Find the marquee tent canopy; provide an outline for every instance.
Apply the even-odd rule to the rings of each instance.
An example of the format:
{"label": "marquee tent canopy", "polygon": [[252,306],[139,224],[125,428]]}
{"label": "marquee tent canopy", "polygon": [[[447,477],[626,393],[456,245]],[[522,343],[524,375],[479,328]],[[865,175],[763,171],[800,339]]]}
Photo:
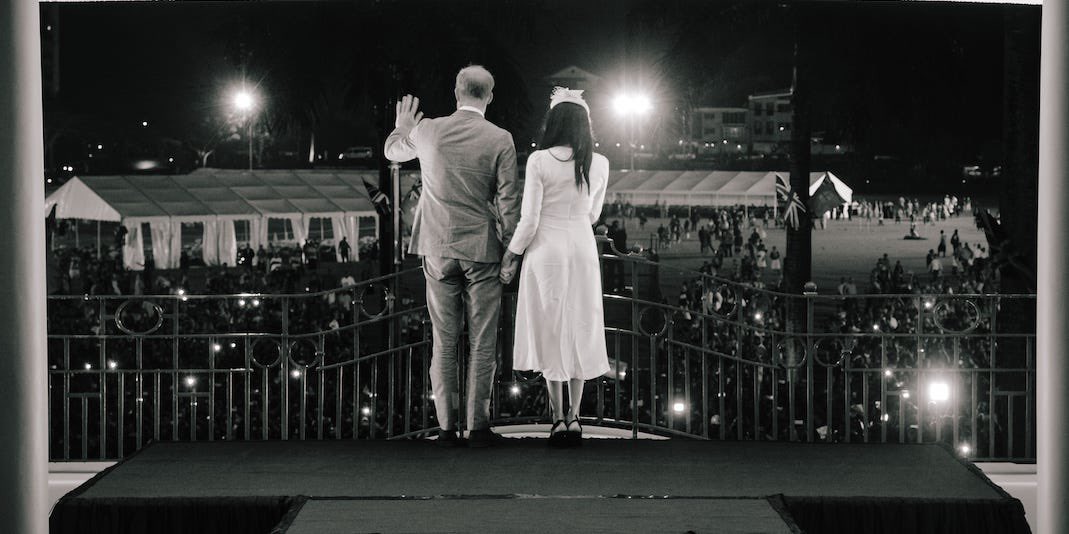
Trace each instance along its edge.
{"label": "marquee tent canopy", "polygon": [[[777,205],[775,186],[777,174],[789,182],[789,171],[706,171],[615,171],[611,173],[606,197],[609,202],[626,202],[635,205],[651,205],[720,206],[741,204],[773,207]],[[830,180],[836,191],[846,203],[852,202],[852,189],[830,171],[810,172],[810,194],[816,192],[824,180]]]}
{"label": "marquee tent canopy", "polygon": [[[155,264],[162,268],[176,268],[181,250],[181,223],[204,223],[203,250],[205,264],[236,263],[235,221],[249,221],[250,246],[255,249],[268,243],[267,219],[289,219],[295,239],[301,243],[307,238],[312,218],[329,219],[335,238],[346,237],[356,251],[360,217],[379,218],[363,184],[365,178],[372,183],[378,183],[378,171],[294,170],[260,170],[254,171],[199,169],[187,175],[76,176],[47,197],[45,207],[47,215],[54,207],[56,219],[81,219],[121,222],[128,230],[123,262],[131,269],[142,268],[144,261],[142,223],[150,224]],[[411,182],[416,173],[404,173],[403,182]]]}

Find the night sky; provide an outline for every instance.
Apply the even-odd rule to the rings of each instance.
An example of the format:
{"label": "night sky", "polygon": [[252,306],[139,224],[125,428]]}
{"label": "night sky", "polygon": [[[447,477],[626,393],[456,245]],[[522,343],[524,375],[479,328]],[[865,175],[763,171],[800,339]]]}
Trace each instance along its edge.
{"label": "night sky", "polygon": [[[376,107],[400,91],[421,94],[428,116],[446,114],[452,110],[452,76],[458,68],[473,62],[488,65],[499,81],[489,118],[512,131],[518,142],[535,134],[543,112],[541,78],[572,63],[603,77],[606,91],[638,84],[653,92],[665,132],[672,126],[664,116],[679,106],[744,106],[747,94],[790,87],[796,27],[811,55],[803,78],[812,84],[813,128],[836,141],[855,145],[863,156],[888,155],[919,161],[943,160],[954,163],[1001,158],[1004,15],[1010,9],[1038,12],[1038,8],[908,2],[814,3],[806,17],[794,9],[760,1],[556,1],[487,0],[479,2],[98,3],[45,5],[60,12],[60,95],[45,100],[49,126],[62,125],[82,139],[167,137],[181,141],[204,135],[204,122],[227,114],[226,93],[246,76],[265,96],[275,139],[292,139],[295,147],[314,129],[320,146],[334,150],[375,141],[382,124],[376,124]],[[605,140],[619,134],[613,125],[595,125]]]}

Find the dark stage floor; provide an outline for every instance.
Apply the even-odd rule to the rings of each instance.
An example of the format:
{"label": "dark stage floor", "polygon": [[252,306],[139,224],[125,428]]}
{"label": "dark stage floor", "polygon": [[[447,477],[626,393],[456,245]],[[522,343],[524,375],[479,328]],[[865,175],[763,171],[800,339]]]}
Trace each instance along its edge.
{"label": "dark stage floor", "polygon": [[[278,532],[450,532],[543,531],[579,522],[579,531],[604,531],[687,532],[821,532],[1028,532],[1020,502],[1009,497],[979,472],[942,447],[933,445],[887,445],[621,440],[588,440],[581,449],[549,449],[541,439],[516,439],[491,449],[440,449],[428,441],[155,443],[66,496],[53,512],[53,532],[89,532],[88,523],[116,530],[115,523],[126,514],[148,524],[162,513],[183,510],[229,525],[227,532],[239,530],[241,516],[262,507],[264,514],[277,514]],[[247,499],[245,511],[225,503]]]}

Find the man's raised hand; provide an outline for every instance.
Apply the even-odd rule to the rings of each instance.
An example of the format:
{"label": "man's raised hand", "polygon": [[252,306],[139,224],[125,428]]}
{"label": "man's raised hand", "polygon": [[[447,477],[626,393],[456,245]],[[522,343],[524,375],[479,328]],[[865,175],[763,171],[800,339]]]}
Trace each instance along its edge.
{"label": "man's raised hand", "polygon": [[423,113],[418,111],[419,99],[411,95],[405,95],[396,105],[396,112],[395,127],[407,133],[415,127],[423,117]]}

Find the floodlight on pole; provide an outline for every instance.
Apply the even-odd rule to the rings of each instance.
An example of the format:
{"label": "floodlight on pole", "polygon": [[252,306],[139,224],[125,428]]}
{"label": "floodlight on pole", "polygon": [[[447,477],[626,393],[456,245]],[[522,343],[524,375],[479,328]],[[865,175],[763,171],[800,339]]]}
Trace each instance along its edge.
{"label": "floodlight on pole", "polygon": [[247,112],[253,108],[255,103],[253,96],[248,92],[243,90],[236,93],[233,98],[234,106],[240,111]]}
{"label": "floodlight on pole", "polygon": [[253,119],[253,112],[257,104],[255,96],[249,91],[242,89],[235,93],[232,98],[232,103],[237,110],[244,114],[247,125],[247,132],[249,156],[249,172],[253,169],[252,125]]}
{"label": "floodlight on pole", "polygon": [[635,123],[636,117],[640,117],[652,110],[652,104],[650,100],[647,96],[640,94],[635,94],[623,93],[616,96],[613,101],[613,107],[618,114],[627,118],[628,122],[630,162],[630,169],[634,171],[635,129]]}

